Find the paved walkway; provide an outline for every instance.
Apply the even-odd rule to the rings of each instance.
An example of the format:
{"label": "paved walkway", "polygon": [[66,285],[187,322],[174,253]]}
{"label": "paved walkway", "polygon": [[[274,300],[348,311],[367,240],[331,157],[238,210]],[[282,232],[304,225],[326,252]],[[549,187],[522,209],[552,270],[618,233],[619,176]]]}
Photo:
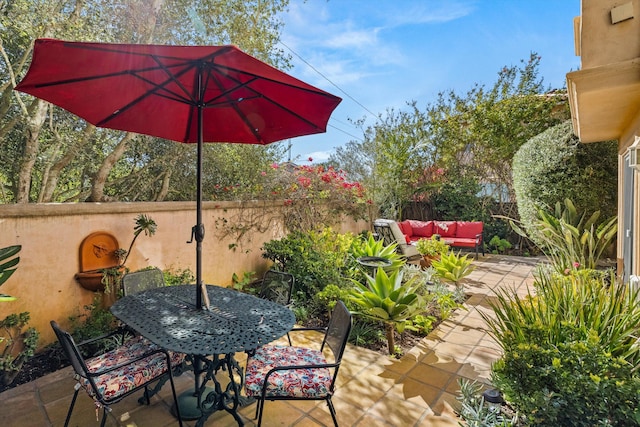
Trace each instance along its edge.
{"label": "paved walkway", "polygon": [[[338,387],[333,399],[341,426],[407,426],[422,427],[459,426],[452,409],[457,407],[458,381],[461,377],[489,384],[490,366],[500,355],[498,347],[487,334],[480,312],[490,312],[487,301],[498,287],[516,288],[523,293],[532,282],[532,270],[538,260],[533,258],[505,257],[488,255],[475,262],[477,267],[465,285],[471,297],[466,301],[465,310],[458,310],[400,360],[391,359],[374,352],[351,346],[347,347],[339,377]],[[0,406],[2,410],[2,425],[9,427],[43,427],[63,425],[73,391],[72,368],[66,368],[32,382],[0,393]],[[107,426],[145,427],[178,426],[170,412],[171,398],[170,387],[165,386],[160,394],[152,399],[150,406],[138,406],[136,394],[113,406],[113,416],[108,418]],[[263,426],[283,426],[312,427],[333,425],[329,412],[324,402],[281,402],[266,402]],[[70,425],[75,426],[97,426],[95,408],[86,393],[80,392]],[[212,415],[205,426],[237,426],[231,416],[222,412]],[[246,426],[255,426],[253,419],[255,404],[240,410]],[[186,374],[177,378],[178,392],[188,389],[193,383],[193,375]],[[190,427],[196,422],[184,422]]]}

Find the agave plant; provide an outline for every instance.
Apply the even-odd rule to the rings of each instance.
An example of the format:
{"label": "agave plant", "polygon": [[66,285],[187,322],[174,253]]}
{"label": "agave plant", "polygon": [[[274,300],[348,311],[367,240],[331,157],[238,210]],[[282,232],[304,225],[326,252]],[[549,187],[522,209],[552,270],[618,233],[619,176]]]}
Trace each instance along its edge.
{"label": "agave plant", "polygon": [[431,267],[435,269],[435,274],[442,279],[453,283],[458,287],[461,280],[475,270],[475,267],[467,255],[461,256],[461,254],[450,251],[452,252],[442,254],[439,260],[433,260],[431,266]]}
{"label": "agave plant", "polygon": [[369,234],[368,238],[360,244],[354,244],[352,248],[352,253],[355,259],[366,257],[377,257],[384,258],[391,262],[391,266],[385,268],[387,272],[391,272],[400,269],[405,263],[404,259],[397,253],[397,243],[393,243],[385,247],[383,239],[376,240],[373,234]]}
{"label": "agave plant", "polygon": [[365,274],[366,283],[361,283],[352,279],[355,286],[351,291],[349,298],[359,309],[353,313],[384,323],[390,355],[394,353],[395,347],[394,329],[402,333],[406,325],[406,321],[424,310],[424,301],[418,293],[421,283],[413,278],[403,283],[402,270],[397,270],[388,275],[383,268],[378,268],[375,277]]}
{"label": "agave plant", "polygon": [[[20,257],[12,258],[19,253],[21,249],[21,245],[14,245],[0,249],[0,286],[6,282],[13,274],[17,270],[17,265],[20,261]],[[4,294],[0,294],[0,302],[16,301],[16,297],[11,296]]]}
{"label": "agave plant", "polygon": [[[617,234],[617,216],[604,220],[600,220],[600,211],[596,211],[587,218],[586,213],[579,213],[571,200],[565,199],[563,204],[557,202],[553,212],[542,209],[537,209],[537,218],[531,231],[533,240],[539,245],[541,250],[549,257],[556,271],[564,274],[573,269],[595,269],[599,260],[615,238]],[[528,237],[527,233],[521,226],[522,224],[514,220],[510,220],[512,228],[520,235]]]}

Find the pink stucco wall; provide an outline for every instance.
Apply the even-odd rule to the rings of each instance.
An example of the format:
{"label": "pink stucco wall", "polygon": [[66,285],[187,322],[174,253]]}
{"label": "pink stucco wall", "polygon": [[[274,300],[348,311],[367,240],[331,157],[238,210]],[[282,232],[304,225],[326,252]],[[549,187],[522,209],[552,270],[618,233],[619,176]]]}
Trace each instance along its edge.
{"label": "pink stucco wall", "polygon": [[[189,269],[195,273],[195,243],[187,244],[195,221],[195,202],[164,202],[160,203],[108,203],[0,205],[0,247],[18,244],[22,245],[18,270],[0,289],[0,293],[18,297],[18,301],[0,303],[0,319],[11,313],[26,311],[31,313],[31,323],[41,334],[40,347],[55,341],[48,321],[55,320],[67,326],[69,316],[79,314],[92,300],[93,294],[79,286],[73,276],[79,269],[79,245],[87,235],[96,231],[107,231],[117,238],[120,247],[127,249],[133,237],[134,218],[140,213],[149,215],[157,224],[157,233],[151,237],[142,235],[137,239],[126,265],[132,271],[149,266],[162,268]],[[267,224],[263,233],[252,231],[239,241],[233,236],[225,236],[225,228],[219,226],[225,218],[232,224],[246,218],[261,218],[266,206],[271,210],[276,204],[249,203],[242,206],[234,202],[204,202],[203,207],[203,222],[205,226],[205,238],[203,242],[203,279],[205,283],[227,286],[231,283],[232,273],[240,275],[247,271],[263,272],[268,266],[266,260],[262,258],[260,249],[264,242],[282,237],[284,233],[282,225],[276,219]],[[368,223],[347,221],[341,226],[343,231],[357,232],[368,228]],[[228,248],[235,243],[239,245],[235,251]]]}

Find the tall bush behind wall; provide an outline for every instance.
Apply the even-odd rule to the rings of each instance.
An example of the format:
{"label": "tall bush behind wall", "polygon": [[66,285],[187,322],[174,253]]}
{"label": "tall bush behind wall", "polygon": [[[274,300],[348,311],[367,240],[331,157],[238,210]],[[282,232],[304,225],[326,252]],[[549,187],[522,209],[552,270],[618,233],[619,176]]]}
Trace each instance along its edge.
{"label": "tall bush behind wall", "polygon": [[521,221],[531,238],[536,241],[532,226],[536,216],[536,207],[553,207],[555,203],[569,197],[579,211],[585,211],[588,215],[597,210],[601,210],[601,218],[608,218],[617,214],[617,143],[612,141],[584,144],[574,135],[570,121],[565,121],[530,139],[516,153],[513,160],[513,182]]}

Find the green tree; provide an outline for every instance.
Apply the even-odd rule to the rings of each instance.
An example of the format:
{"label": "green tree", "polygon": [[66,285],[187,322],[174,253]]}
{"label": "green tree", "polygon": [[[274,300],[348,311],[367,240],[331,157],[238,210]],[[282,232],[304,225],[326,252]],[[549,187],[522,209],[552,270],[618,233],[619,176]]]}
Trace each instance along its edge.
{"label": "green tree", "polygon": [[617,214],[617,144],[613,141],[588,144],[582,144],[573,133],[571,122],[566,121],[532,138],[519,149],[513,160],[513,178],[517,203],[523,227],[536,243],[536,226],[539,209],[552,209],[559,202],[569,199],[573,202],[576,210],[588,217],[596,211],[600,211],[602,218],[611,218]]}
{"label": "green tree", "polygon": [[[154,197],[159,201],[184,192],[180,189],[174,193],[171,182],[176,173],[194,167],[184,149],[168,146],[156,151],[158,144],[155,138],[96,128],[71,114],[38,99],[14,92],[13,88],[27,70],[34,40],[41,37],[77,40],[135,43],[180,44],[235,44],[254,56],[281,68],[289,67],[289,57],[276,45],[282,28],[280,13],[287,8],[288,0],[269,0],[258,2],[248,2],[237,0],[209,0],[198,2],[183,0],[128,0],[117,2],[102,0],[64,0],[53,2],[45,0],[17,0],[9,2],[0,2],[0,76],[0,136],[6,145],[0,158],[0,195],[4,202],[28,203],[32,201],[131,200]],[[253,147],[260,153],[263,148]]]}
{"label": "green tree", "polygon": [[[415,102],[410,102],[406,111],[387,110],[386,116],[380,115],[375,124],[363,129],[363,141],[351,143],[330,158],[333,163],[348,170],[348,166],[357,162],[368,167],[358,169],[358,173],[369,173],[368,179],[362,181],[375,191],[373,199],[380,208],[382,215],[398,219],[401,206],[411,200],[429,200],[441,190],[443,184],[465,182],[471,185],[481,183],[494,199],[500,202],[513,198],[511,163],[514,154],[527,140],[570,116],[565,93],[544,87],[538,70],[541,58],[533,53],[518,66],[504,67],[499,71],[497,80],[490,88],[478,84],[462,95],[453,90],[441,92],[435,101],[421,110]],[[367,163],[361,159],[364,155],[369,157]],[[434,175],[433,171],[441,171],[441,175]]]}

